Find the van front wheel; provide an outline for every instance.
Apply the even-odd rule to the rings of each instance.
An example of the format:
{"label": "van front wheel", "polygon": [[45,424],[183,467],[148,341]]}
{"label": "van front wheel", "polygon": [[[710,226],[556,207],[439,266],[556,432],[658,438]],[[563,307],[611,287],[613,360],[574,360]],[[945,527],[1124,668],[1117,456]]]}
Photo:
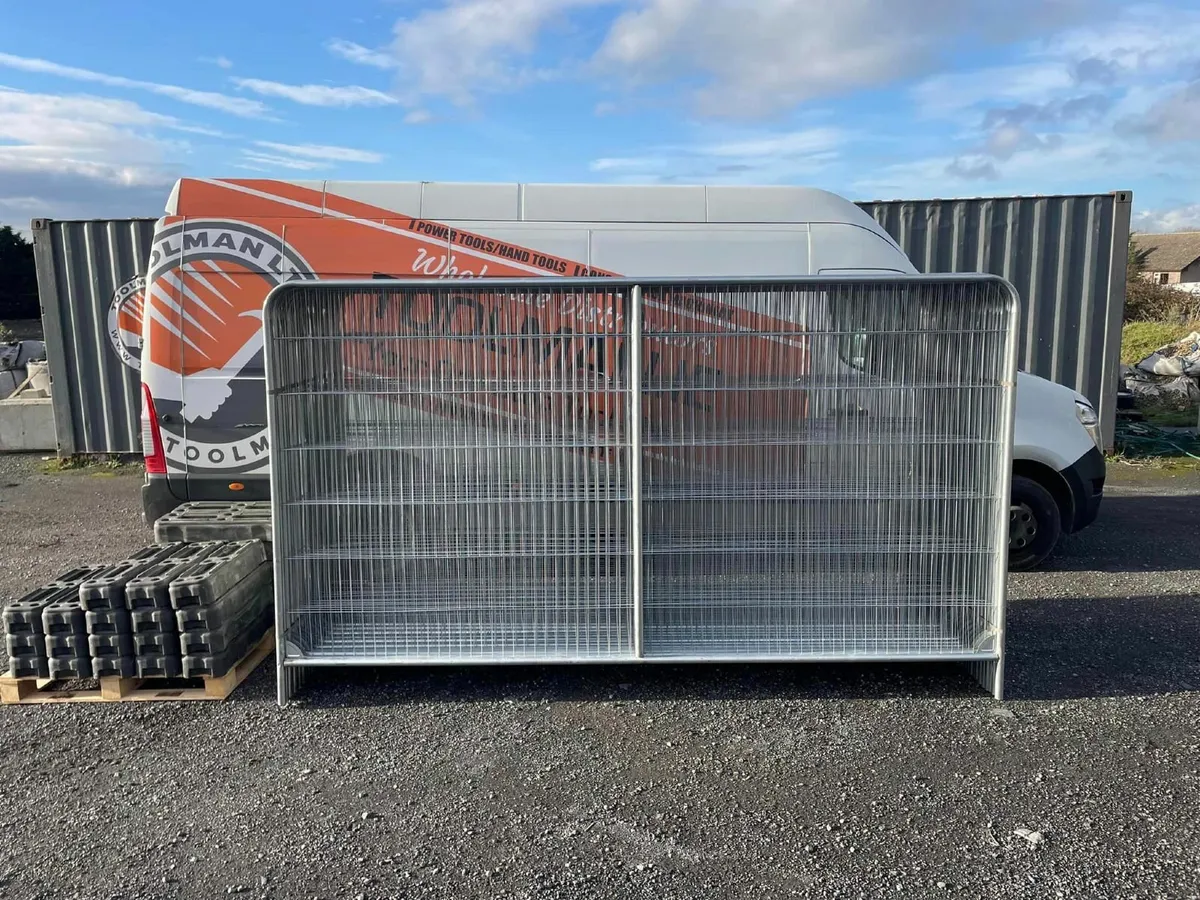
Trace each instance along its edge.
{"label": "van front wheel", "polygon": [[1008,564],[1010,570],[1021,571],[1033,568],[1045,560],[1055,548],[1062,533],[1061,514],[1057,503],[1049,491],[1038,482],[1026,477],[1013,475],[1011,489]]}

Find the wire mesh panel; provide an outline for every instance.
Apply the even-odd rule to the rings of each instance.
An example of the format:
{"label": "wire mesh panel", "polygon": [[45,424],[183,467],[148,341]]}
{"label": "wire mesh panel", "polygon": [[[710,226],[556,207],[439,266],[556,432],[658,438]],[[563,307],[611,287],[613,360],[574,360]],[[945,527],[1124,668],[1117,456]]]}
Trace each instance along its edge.
{"label": "wire mesh panel", "polygon": [[266,312],[280,666],[341,663],[764,659],[957,659],[975,663],[978,676],[999,692],[1015,353],[1015,298],[1005,282],[983,276],[684,283],[609,279],[292,285],[275,291]]}
{"label": "wire mesh panel", "polygon": [[[647,286],[644,293],[643,573],[644,645],[646,657],[683,659],[854,658],[971,658],[998,653],[1004,561],[1009,429],[1006,395],[1011,393],[1011,295],[1000,281],[906,281]],[[656,320],[678,324],[686,317],[688,329],[651,327]],[[708,314],[695,315],[696,298],[702,298]]]}
{"label": "wire mesh panel", "polygon": [[287,660],[358,663],[612,659],[632,655],[633,599],[628,580],[628,445],[623,410],[623,298],[619,292],[403,287],[355,292],[317,286],[294,290],[268,309],[269,355],[276,555],[280,575],[279,631]]}

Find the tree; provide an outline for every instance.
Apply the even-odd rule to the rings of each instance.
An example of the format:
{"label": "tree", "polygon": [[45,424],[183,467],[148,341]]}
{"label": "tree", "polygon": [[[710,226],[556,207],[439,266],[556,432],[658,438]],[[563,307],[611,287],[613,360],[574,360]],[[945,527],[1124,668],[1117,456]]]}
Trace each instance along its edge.
{"label": "tree", "polygon": [[10,226],[2,226],[0,230],[0,319],[36,318],[40,315],[33,245]]}
{"label": "tree", "polygon": [[1143,274],[1145,270],[1145,263],[1146,253],[1138,250],[1135,241],[1136,232],[1131,231],[1129,238],[1127,260],[1127,281],[1131,281],[1134,278]]}

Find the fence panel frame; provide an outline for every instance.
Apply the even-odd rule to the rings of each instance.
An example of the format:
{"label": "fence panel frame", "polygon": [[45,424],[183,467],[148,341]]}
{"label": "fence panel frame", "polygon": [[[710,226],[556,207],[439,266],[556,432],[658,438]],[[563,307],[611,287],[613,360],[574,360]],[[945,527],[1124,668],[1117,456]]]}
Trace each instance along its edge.
{"label": "fence panel frame", "polygon": [[[483,292],[513,290],[536,292],[575,290],[626,291],[637,332],[641,332],[640,308],[644,288],[681,286],[691,289],[737,284],[757,287],[847,284],[875,285],[900,282],[907,286],[990,285],[1001,290],[1005,298],[1007,320],[1002,366],[997,385],[1002,390],[999,412],[999,450],[1002,462],[995,487],[993,530],[994,548],[990,555],[991,577],[991,620],[994,624],[987,646],[975,648],[977,652],[923,657],[966,662],[975,678],[997,698],[1002,698],[1007,576],[1006,559],[1016,381],[1019,300],[1011,284],[997,275],[919,275],[882,277],[730,278],[694,279],[577,278],[463,279],[348,280],[279,285],[266,297],[263,320],[268,404],[268,425],[273,447],[283,446],[275,438],[278,425],[275,348],[275,312],[295,291],[357,292],[469,290]],[[288,551],[286,545],[275,552],[279,694],[280,704],[286,703],[299,684],[304,666],[346,665],[345,660],[297,659],[288,655],[285,598],[288,582],[283,568]],[[627,415],[634,449],[641,449],[641,365],[629,377]],[[678,662],[678,657],[645,657],[642,647],[642,591],[640,583],[633,599],[636,611],[634,650],[627,662]],[[277,460],[271,471],[272,484],[271,499],[277,542],[286,532],[285,496],[275,483],[282,469]],[[639,546],[642,535],[641,513],[644,503],[638,502],[634,528]],[[470,660],[431,660],[425,658],[411,661],[415,664],[461,664]],[[854,657],[805,655],[796,661],[843,660]],[[881,661],[892,659],[910,661],[922,657],[885,655],[858,657]],[[714,661],[725,658],[753,661],[759,657],[704,657],[693,661]],[[489,660],[485,664],[528,663],[529,659]],[[631,347],[630,360],[640,362],[642,340],[638,340],[636,353]],[[641,452],[631,452],[631,464],[640,470]],[[640,499],[641,476],[639,471],[634,490]],[[626,337],[632,340],[635,328],[631,325]],[[642,555],[638,552],[636,568],[640,570]]]}

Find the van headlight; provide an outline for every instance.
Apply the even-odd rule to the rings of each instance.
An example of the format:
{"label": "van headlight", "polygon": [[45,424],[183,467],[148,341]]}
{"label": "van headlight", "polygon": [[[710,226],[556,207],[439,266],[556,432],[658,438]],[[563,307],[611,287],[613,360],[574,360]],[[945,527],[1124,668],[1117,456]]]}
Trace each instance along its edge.
{"label": "van headlight", "polygon": [[1077,418],[1099,450],[1103,451],[1103,445],[1098,414],[1090,403],[1076,399],[1075,404]]}

